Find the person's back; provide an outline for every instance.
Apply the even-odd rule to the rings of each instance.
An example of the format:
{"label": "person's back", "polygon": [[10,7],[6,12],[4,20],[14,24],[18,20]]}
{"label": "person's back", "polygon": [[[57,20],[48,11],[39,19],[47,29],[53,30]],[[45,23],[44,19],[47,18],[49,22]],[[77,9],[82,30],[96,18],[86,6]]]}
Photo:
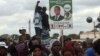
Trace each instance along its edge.
{"label": "person's back", "polygon": [[87,48],[85,52],[85,55],[88,56],[94,56],[94,52],[93,48]]}
{"label": "person's back", "polygon": [[44,29],[48,30],[49,29],[49,25],[48,16],[46,12],[46,7],[43,7],[42,11],[43,9],[42,14],[42,25]]}
{"label": "person's back", "polygon": [[94,41],[93,46],[94,51],[99,55],[100,55],[100,39],[96,39],[98,40]]}

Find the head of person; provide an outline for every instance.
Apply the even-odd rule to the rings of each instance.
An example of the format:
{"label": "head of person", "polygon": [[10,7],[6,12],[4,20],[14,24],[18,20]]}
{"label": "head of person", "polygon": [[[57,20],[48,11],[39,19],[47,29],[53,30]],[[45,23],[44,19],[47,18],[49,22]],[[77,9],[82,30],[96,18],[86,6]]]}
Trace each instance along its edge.
{"label": "head of person", "polygon": [[61,43],[59,41],[55,41],[52,45],[51,50],[53,53],[59,53],[59,52],[61,49]]}
{"label": "head of person", "polygon": [[40,40],[39,36],[35,35],[34,37],[33,35],[31,42],[32,40],[32,45],[39,45],[40,44]]}
{"label": "head of person", "polygon": [[87,48],[89,48],[93,47],[93,43],[87,43]]}
{"label": "head of person", "polygon": [[55,16],[56,15],[60,15],[60,12],[61,10],[59,6],[55,6],[54,9]]}
{"label": "head of person", "polygon": [[93,44],[93,48],[98,55],[100,55],[100,39],[96,39],[98,40],[95,40]]}
{"label": "head of person", "polygon": [[68,48],[72,48],[73,44],[73,41],[72,43],[71,38],[67,38],[67,39],[64,44],[64,46],[66,46]]}
{"label": "head of person", "polygon": [[40,13],[41,13],[42,7],[38,6],[37,8],[37,12]]}
{"label": "head of person", "polygon": [[41,45],[37,45],[33,46],[33,48],[31,50],[31,51],[33,54],[33,56],[41,56],[42,54],[42,49],[43,49]]}
{"label": "head of person", "polygon": [[4,46],[0,46],[0,56],[7,56],[7,50]]}
{"label": "head of person", "polygon": [[47,8],[45,7],[43,7],[42,10],[44,12],[46,12]]}
{"label": "head of person", "polygon": [[68,40],[69,41],[73,40],[69,37]]}
{"label": "head of person", "polygon": [[63,41],[66,42],[73,40],[72,39],[68,37]]}
{"label": "head of person", "polygon": [[63,54],[63,56],[72,56],[74,55],[70,52],[72,51],[67,51],[67,49]]}
{"label": "head of person", "polygon": [[19,29],[19,33],[22,34],[26,34],[26,29]]}
{"label": "head of person", "polygon": [[83,41],[82,46],[85,50],[87,47],[87,42],[85,41]]}

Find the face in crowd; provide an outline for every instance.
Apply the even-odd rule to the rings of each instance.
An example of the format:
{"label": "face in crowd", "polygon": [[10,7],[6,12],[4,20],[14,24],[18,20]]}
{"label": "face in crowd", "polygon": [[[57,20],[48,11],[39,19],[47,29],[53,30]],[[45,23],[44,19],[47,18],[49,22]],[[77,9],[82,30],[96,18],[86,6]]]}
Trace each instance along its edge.
{"label": "face in crowd", "polygon": [[37,9],[38,13],[41,13],[42,7],[38,6]]}
{"label": "face in crowd", "polygon": [[26,34],[26,29],[21,29],[19,30],[20,34]]}
{"label": "face in crowd", "polygon": [[61,45],[59,41],[55,41],[52,46],[52,49],[51,47],[52,52],[57,53],[61,50]]}
{"label": "face in crowd", "polygon": [[34,45],[33,52],[33,56],[42,56],[42,47],[40,45],[36,45],[35,47]]}

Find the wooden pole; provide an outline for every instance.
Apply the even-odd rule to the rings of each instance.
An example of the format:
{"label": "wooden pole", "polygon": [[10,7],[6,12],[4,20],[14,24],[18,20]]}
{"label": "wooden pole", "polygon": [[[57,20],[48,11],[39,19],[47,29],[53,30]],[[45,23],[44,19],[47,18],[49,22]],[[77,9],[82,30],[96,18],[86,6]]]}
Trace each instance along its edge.
{"label": "wooden pole", "polygon": [[29,33],[31,37],[31,20],[29,20]]}
{"label": "wooden pole", "polygon": [[61,31],[61,40],[62,44],[61,42],[62,46],[62,48],[64,44],[63,41],[64,41],[63,34],[63,28]]}

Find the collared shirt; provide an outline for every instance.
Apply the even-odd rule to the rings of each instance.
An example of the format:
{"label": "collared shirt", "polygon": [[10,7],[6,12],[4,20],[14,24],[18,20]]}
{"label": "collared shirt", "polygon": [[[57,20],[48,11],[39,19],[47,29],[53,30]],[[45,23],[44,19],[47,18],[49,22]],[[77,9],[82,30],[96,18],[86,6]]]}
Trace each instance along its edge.
{"label": "collared shirt", "polygon": [[55,18],[55,20],[58,20],[60,16],[61,15],[56,15]]}

